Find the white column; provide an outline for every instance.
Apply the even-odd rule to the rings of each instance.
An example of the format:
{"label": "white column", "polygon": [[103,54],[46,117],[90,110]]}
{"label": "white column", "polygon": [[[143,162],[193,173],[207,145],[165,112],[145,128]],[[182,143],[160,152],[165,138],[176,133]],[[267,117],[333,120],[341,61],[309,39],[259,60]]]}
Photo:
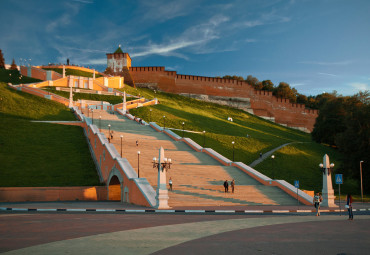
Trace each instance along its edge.
{"label": "white column", "polygon": [[72,108],[73,106],[73,98],[72,91],[72,87],[70,87],[70,91],[69,102],[69,107]]}
{"label": "white column", "polygon": [[95,80],[95,70],[94,68],[93,76],[93,80]]}
{"label": "white column", "polygon": [[122,109],[124,114],[125,114],[127,109],[126,108],[126,92],[124,92],[123,101],[123,108]]}
{"label": "white column", "polygon": [[167,209],[169,208],[168,203],[168,199],[169,199],[166,181],[166,170],[162,168],[162,163],[164,163],[164,150],[162,146],[159,150],[159,154],[158,165],[159,163],[158,172],[158,176],[156,196],[156,208],[159,209]]}
{"label": "white column", "polygon": [[322,194],[323,202],[322,200],[321,206],[328,207],[336,207],[334,200],[335,199],[334,192],[332,185],[332,180],[330,171],[331,165],[330,167],[329,157],[326,153],[323,158],[323,167],[325,171],[324,170],[323,177],[323,185]]}

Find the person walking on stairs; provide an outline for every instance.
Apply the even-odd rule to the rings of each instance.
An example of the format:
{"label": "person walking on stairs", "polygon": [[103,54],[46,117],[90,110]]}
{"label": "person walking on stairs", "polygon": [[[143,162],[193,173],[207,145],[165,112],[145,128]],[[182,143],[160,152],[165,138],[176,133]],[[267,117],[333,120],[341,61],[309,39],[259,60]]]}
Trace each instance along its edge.
{"label": "person walking on stairs", "polygon": [[172,185],[173,183],[171,177],[169,179],[169,183],[170,189],[168,190],[172,191]]}
{"label": "person walking on stairs", "polygon": [[232,193],[234,193],[235,182],[234,178],[231,182],[231,185]]}
{"label": "person walking on stairs", "polygon": [[228,185],[229,187],[228,182],[226,179],[224,183],[225,193],[228,193]]}

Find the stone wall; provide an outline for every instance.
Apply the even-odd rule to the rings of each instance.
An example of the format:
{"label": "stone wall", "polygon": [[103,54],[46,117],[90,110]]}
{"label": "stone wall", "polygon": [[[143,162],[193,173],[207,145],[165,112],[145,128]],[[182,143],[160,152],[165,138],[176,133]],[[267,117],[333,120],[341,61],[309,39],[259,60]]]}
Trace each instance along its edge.
{"label": "stone wall", "polygon": [[147,87],[153,89],[157,89],[166,92],[180,94],[208,101],[240,108],[261,117],[272,120],[280,124],[310,132],[312,131],[318,112],[317,110],[306,109],[304,105],[300,104],[292,104],[286,99],[278,98],[272,95],[272,92],[255,90],[252,86],[243,81],[218,78],[188,75],[180,75],[173,71],[166,71],[164,67],[130,67],[130,73],[137,87]]}

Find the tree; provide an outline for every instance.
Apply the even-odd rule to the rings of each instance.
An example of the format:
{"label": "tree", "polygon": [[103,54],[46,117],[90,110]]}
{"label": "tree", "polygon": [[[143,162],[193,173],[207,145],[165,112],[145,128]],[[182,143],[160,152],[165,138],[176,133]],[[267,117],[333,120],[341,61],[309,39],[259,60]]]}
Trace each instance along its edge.
{"label": "tree", "polygon": [[297,91],[295,88],[291,88],[289,84],[285,82],[280,82],[278,86],[274,89],[274,93],[273,94],[278,97],[290,99],[290,102],[295,103],[297,100]]}
{"label": "tree", "polygon": [[0,50],[0,68],[5,69],[5,62],[1,48]]}
{"label": "tree", "polygon": [[266,80],[262,81],[262,90],[269,91],[273,91],[274,89],[274,85],[271,80]]}
{"label": "tree", "polygon": [[257,78],[252,76],[253,75],[248,75],[245,81],[249,84],[254,87],[257,87],[257,84],[260,83],[258,79]]}
{"label": "tree", "polygon": [[363,166],[363,179],[367,182],[364,186],[365,190],[370,191],[370,129],[370,103],[368,99],[368,94],[366,91],[350,97],[339,96],[335,93],[329,94],[326,93],[318,96],[319,115],[316,121],[312,135],[313,140],[321,143],[325,143],[337,147],[340,152],[345,156],[343,163],[338,169],[349,178],[359,180],[359,162],[364,161]]}

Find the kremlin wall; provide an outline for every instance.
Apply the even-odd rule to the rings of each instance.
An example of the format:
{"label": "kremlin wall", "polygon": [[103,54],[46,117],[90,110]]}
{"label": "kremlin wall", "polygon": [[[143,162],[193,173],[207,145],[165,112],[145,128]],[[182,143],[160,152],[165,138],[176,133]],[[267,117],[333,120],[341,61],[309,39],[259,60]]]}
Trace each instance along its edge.
{"label": "kremlin wall", "polygon": [[206,101],[239,108],[263,118],[267,119],[286,126],[299,129],[306,132],[312,132],[318,112],[317,110],[308,109],[302,104],[298,104],[290,103],[288,99],[278,98],[272,95],[272,92],[255,90],[252,86],[245,82],[241,81],[220,78],[185,75],[178,74],[174,71],[166,71],[164,67],[131,67],[131,59],[128,53],[123,53],[119,47],[115,53],[111,53],[107,54],[107,65],[112,69],[115,74],[124,76],[125,82],[136,87],[145,87],[171,93],[179,94]]}

